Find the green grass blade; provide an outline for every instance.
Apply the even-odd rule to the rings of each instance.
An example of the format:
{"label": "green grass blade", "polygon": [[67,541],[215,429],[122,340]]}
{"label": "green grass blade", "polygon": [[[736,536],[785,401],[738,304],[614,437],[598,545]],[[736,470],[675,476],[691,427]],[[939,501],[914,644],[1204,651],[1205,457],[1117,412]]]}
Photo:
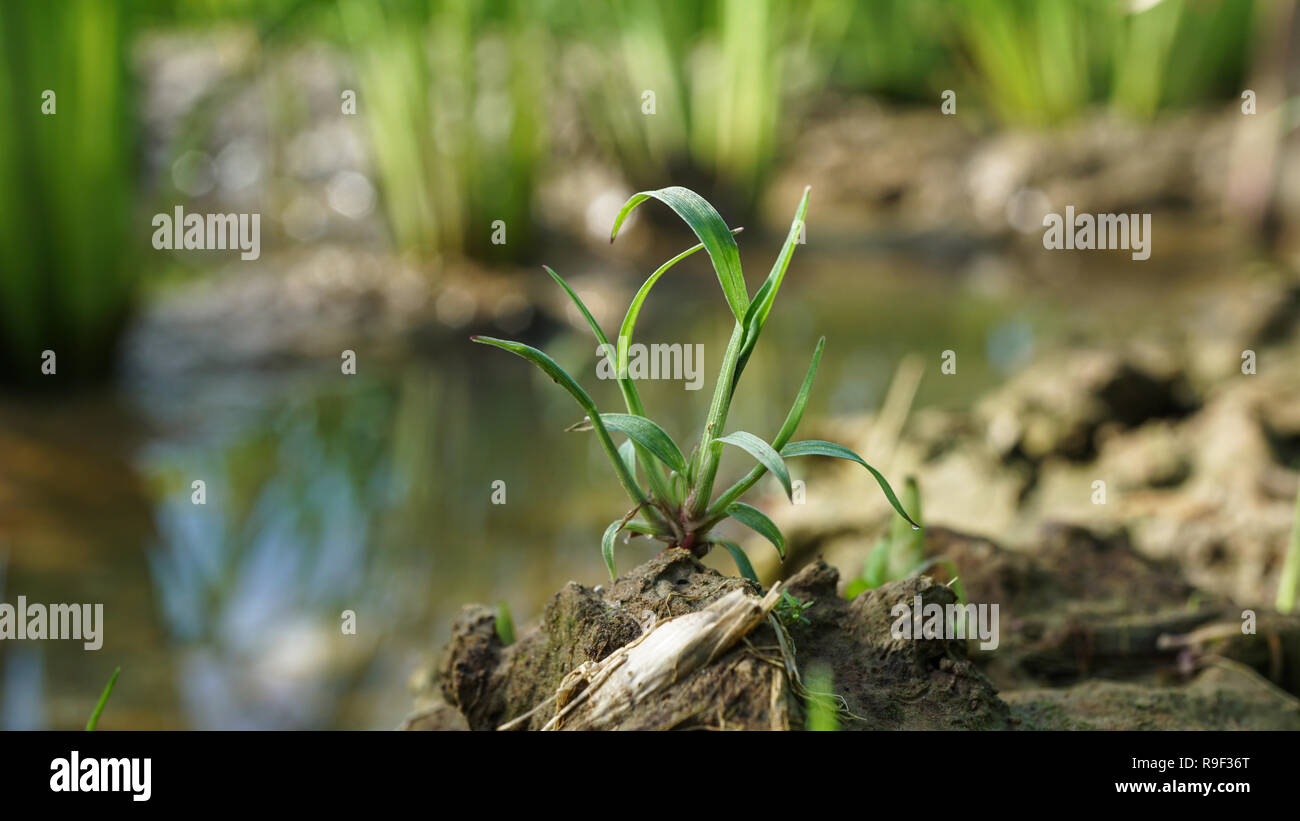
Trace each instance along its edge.
{"label": "green grass blade", "polygon": [[745,331],[745,337],[732,382],[738,381],[743,370],[769,317],[776,295],[782,283],[797,244],[803,232],[811,187],[806,187],[788,235],[767,279],[757,292],[742,321]]}
{"label": "green grass blade", "polygon": [[870,590],[878,587],[888,581],[889,541],[882,536],[877,542],[865,563],[863,577]]}
{"label": "green grass blade", "polygon": [[772,442],[773,447],[779,450],[791,439],[801,421],[807,405],[819,366],[825,344],[825,337],[821,336],[818,341],[808,369],[798,393],[784,422]]}
{"label": "green grass blade", "polygon": [[[893,519],[890,531],[890,555],[889,570],[890,578],[904,578],[915,567],[924,562],[924,531],[913,528],[902,519]],[[902,498],[904,505],[918,524],[923,523],[923,519],[919,488],[915,478],[909,475],[905,480]]]}
{"label": "green grass blade", "polygon": [[[636,323],[643,305],[651,290],[660,277],[682,260],[704,248],[702,242],[681,253],[667,261],[646,279],[629,305],[619,332],[619,342],[617,354],[617,371],[622,381],[629,365],[627,361],[628,348],[633,338]],[[730,232],[735,235],[744,229],[738,227]]]}
{"label": "green grass blade", "polygon": [[734,503],[727,508],[727,514],[742,524],[754,530],[767,539],[773,544],[781,558],[785,559],[785,539],[774,523],[764,514],[756,508],[743,503]]}
{"label": "green grass blade", "polygon": [[635,477],[637,460],[636,459],[636,447],[634,441],[629,438],[618,449],[619,456],[624,461],[629,473]]}
{"label": "green grass blade", "polygon": [[95,730],[103,711],[119,677],[121,670],[120,666],[115,669],[103,691],[85,727],[86,731],[91,731]]}
{"label": "green grass blade", "polygon": [[623,520],[616,520],[609,525],[602,536],[601,548],[602,556],[609,571],[611,582],[616,581],[616,575],[613,551],[616,537],[618,533],[627,523]]}
{"label": "green grass blade", "polygon": [[473,335],[470,340],[477,343],[494,346],[515,354],[531,362],[542,370],[572,396],[593,421],[598,414],[595,403],[582,387],[557,363],[545,353],[526,344],[479,335]]}
{"label": "green grass blade", "polygon": [[821,440],[806,440],[788,444],[781,449],[781,455],[786,458],[808,455],[828,456],[856,462],[868,470],[874,477],[892,506],[900,515],[916,528],[920,527],[904,509],[887,481],[882,474],[850,449],[841,445]]}
{"label": "green grass blade", "polygon": [[670,468],[683,474],[686,470],[685,459],[680,450],[670,437],[659,425],[645,417],[627,414],[608,413],[600,415],[602,420],[609,429],[626,435]]}
{"label": "green grass blade", "polygon": [[781,483],[787,494],[788,499],[792,500],[792,489],[791,482],[787,468],[779,453],[770,445],[752,434],[744,431],[736,431],[715,441],[720,444],[730,444],[741,448],[746,451],[768,470],[772,472]]}
{"label": "green grass blade", "polygon": [[[543,266],[544,270],[555,280],[568,295],[587,321],[598,343],[607,351],[613,350],[607,337],[585,304],[572,288],[552,269],[548,266]],[[634,383],[630,378],[619,377],[619,384],[629,413],[645,416],[644,408]]]}
{"label": "green grass blade", "polygon": [[653,198],[669,206],[693,231],[707,250],[727,301],[737,321],[741,321],[749,307],[749,301],[741,267],[738,249],[731,231],[713,206],[698,194],[683,187],[674,186],[653,191],[638,192],[628,200],[617,215],[611,233],[611,242],[615,239],[621,226],[629,214],[646,199]]}
{"label": "green grass blade", "polygon": [[745,552],[737,543],[727,540],[711,539],[711,542],[726,549],[733,559],[742,578],[748,579],[761,584],[755,571]]}
{"label": "green grass blade", "polygon": [[815,664],[809,671],[804,682],[806,697],[806,719],[805,730],[810,731],[836,731],[840,730],[836,699],[833,690],[833,674],[829,667],[824,664]]}
{"label": "green grass blade", "polygon": [[[622,351],[616,352],[594,317],[574,290],[552,269],[547,266],[543,266],[546,271],[566,292],[585,318],[598,342],[614,362],[621,361]],[[641,398],[633,380],[627,376],[625,368],[620,366],[618,372],[618,381],[624,401],[629,413],[641,416],[646,415]],[[657,464],[647,458],[642,454],[646,475],[654,492],[661,497],[667,497],[670,493],[667,477]],[[635,478],[635,467],[630,467],[630,472]],[[696,251],[703,246],[697,244]]]}
{"label": "green grass blade", "polygon": [[602,445],[628,495],[638,504],[647,502],[646,497],[620,456],[609,434],[593,401],[581,386],[557,363],[542,351],[522,343],[475,335],[470,338],[476,343],[494,346],[515,354],[533,363],[570,393],[591,419],[593,426]]}
{"label": "green grass blade", "polygon": [[496,633],[503,645],[508,646],[516,641],[514,623],[508,603],[503,600],[498,602],[496,609],[495,626]]}
{"label": "green grass blade", "polygon": [[[808,370],[798,393],[785,421],[772,442],[772,447],[779,451],[793,435],[801,420],[807,404],[819,365],[825,343],[825,336],[819,339]],[[707,519],[719,519],[724,516],[726,507],[739,498],[767,472],[767,467],[760,463],[752,469],[748,475],[719,496],[706,515]]]}

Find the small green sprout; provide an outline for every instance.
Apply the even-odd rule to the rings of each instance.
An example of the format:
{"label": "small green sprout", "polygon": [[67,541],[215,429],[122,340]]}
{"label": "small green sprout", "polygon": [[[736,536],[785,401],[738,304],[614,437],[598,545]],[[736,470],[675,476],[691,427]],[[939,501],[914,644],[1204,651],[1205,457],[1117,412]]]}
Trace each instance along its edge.
{"label": "small green sprout", "polygon": [[811,621],[802,614],[815,604],[815,600],[803,601],[793,595],[787,590],[783,590],[773,609],[779,619],[788,627],[798,623],[810,625]]}
{"label": "small green sprout", "polygon": [[[616,363],[616,373],[627,413],[601,413],[590,395],[550,356],[525,344],[482,336],[470,337],[474,342],[495,346],[531,361],[574,398],[587,417],[572,429],[594,431],[633,507],[604,531],[601,550],[612,580],[615,576],[613,549],[619,532],[647,536],[704,557],[714,545],[729,551],[743,577],[758,581],[751,564],[740,546],[714,534],[713,529],[726,519],[734,519],[768,539],[783,560],[786,540],[766,514],[738,499],[768,472],[776,476],[789,498],[793,491],[785,459],[802,456],[827,456],[857,462],[872,474],[890,503],[909,526],[916,527],[882,474],[849,448],[822,440],[790,441],[804,413],[826,339],[818,340],[809,369],[784,423],[770,442],[743,430],[723,434],[735,389],[768,319],[803,228],[810,190],[806,188],[788,235],[766,281],[751,298],[746,288],[734,234],[711,205],[697,194],[680,186],[634,194],[620,210],[611,233],[611,243],[630,212],[651,197],[669,206],[694,232],[701,242],[672,258],[652,273],[633,298],[619,331],[615,348],[580,298],[555,271],[544,269],[567,294],[585,318],[602,350]],[[702,249],[708,254],[735,322],[700,439],[687,457],[662,427],[648,418],[633,379],[628,374],[628,352],[637,318],[653,285],[673,266]],[[757,463],[746,476],[715,497],[714,483],[726,444],[747,452]],[[614,433],[627,438],[616,446]],[[638,480],[638,467],[646,484]]]}
{"label": "small green sprout", "polygon": [[[943,557],[924,558],[924,533],[906,525],[899,527],[900,520],[895,520],[888,535],[879,538],[865,562],[862,575],[846,584],[844,595],[845,599],[852,599],[868,590],[877,588],[887,582],[916,576],[936,566],[945,568],[953,580],[949,584],[961,604],[965,604],[965,594],[955,563]],[[917,522],[922,522],[922,504],[916,478],[908,476],[905,481],[903,498],[906,508],[912,511]]]}
{"label": "small green sprout", "polygon": [[495,622],[495,632],[503,645],[508,646],[514,643],[516,639],[514,624],[508,603],[503,600],[498,602],[496,609]]}
{"label": "small green sprout", "polygon": [[120,666],[115,669],[101,695],[85,727],[85,731],[92,731],[96,729],[100,717],[114,688],[120,674],[121,670]]}

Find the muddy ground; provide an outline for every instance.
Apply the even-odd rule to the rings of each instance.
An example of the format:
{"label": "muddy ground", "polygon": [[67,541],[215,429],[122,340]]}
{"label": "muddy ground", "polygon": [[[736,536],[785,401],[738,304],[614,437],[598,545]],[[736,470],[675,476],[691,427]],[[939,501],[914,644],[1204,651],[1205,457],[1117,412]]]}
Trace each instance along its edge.
{"label": "muddy ground", "polygon": [[[816,603],[788,630],[800,670],[827,664],[845,707],[842,729],[1300,729],[1300,616],[1276,614],[1271,606],[1292,520],[1300,467],[1300,289],[1283,277],[1260,277],[1231,299],[1206,297],[1188,308],[1181,323],[1136,339],[1124,350],[1076,348],[1046,353],[969,412],[922,411],[909,418],[893,441],[882,442],[875,417],[830,420],[803,434],[842,441],[884,458],[889,476],[916,475],[925,500],[927,556],[951,560],[969,602],[999,606],[998,647],[981,650],[976,639],[892,639],[892,607],[920,595],[926,604],[955,602],[950,570],[892,582],[847,602],[841,595],[890,517],[866,478],[837,465],[819,465],[808,473],[808,505],[770,505],[791,546],[786,563],[757,564],[764,580],[784,578],[791,594]],[[496,635],[492,610],[467,606],[408,723],[410,727],[491,729],[528,712],[554,693],[564,675],[587,660],[597,662],[663,619],[700,609],[738,587],[760,594],[755,584],[722,576],[679,550],[668,550],[602,589],[570,584],[552,598],[540,622],[507,648]],[[765,623],[720,658],[636,706],[619,726],[640,729],[800,729],[807,703],[773,651],[779,642]],[[536,730],[555,712],[548,707],[523,724]]]}

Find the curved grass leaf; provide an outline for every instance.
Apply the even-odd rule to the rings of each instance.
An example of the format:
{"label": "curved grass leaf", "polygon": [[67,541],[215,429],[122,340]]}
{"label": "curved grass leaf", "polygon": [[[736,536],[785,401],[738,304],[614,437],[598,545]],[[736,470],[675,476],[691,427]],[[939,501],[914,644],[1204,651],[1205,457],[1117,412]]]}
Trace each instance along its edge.
{"label": "curved grass leaf", "polygon": [[[613,350],[605,334],[585,304],[567,282],[548,266],[543,265],[544,270],[562,287],[587,321],[597,341],[605,351]],[[630,378],[619,378],[619,385],[629,412],[644,416],[644,408],[634,383]]]}
{"label": "curved grass leaf", "polygon": [[545,353],[526,344],[479,335],[470,336],[472,342],[494,346],[515,354],[535,364],[571,395],[588,415],[594,418],[597,414],[596,406],[589,395],[563,368]]}
{"label": "curved grass leaf", "polygon": [[611,523],[605,531],[602,537],[601,548],[602,556],[607,566],[610,576],[611,582],[616,581],[616,573],[613,553],[615,540],[618,533],[626,524],[625,520],[620,519]]}
{"label": "curved grass leaf", "polygon": [[627,414],[607,413],[600,416],[608,429],[624,434],[648,451],[671,469],[683,474],[686,469],[685,459],[678,447],[664,430],[657,424],[645,417]]}
{"label": "curved grass leaf", "polygon": [[733,559],[742,578],[748,579],[761,584],[755,571],[745,552],[737,543],[727,540],[711,539],[712,543],[720,546],[727,550]]}
{"label": "curved grass leaf", "polygon": [[607,528],[602,537],[601,552],[610,574],[611,581],[616,581],[616,574],[613,553],[616,538],[619,531],[626,530],[640,534],[657,537],[666,535],[664,531],[648,523],[630,519],[635,514],[635,510],[622,519],[611,523]]}
{"label": "curved grass leaf", "polygon": [[920,527],[905,511],[891,487],[882,474],[850,449],[841,445],[821,440],[806,440],[788,444],[781,449],[781,455],[786,458],[808,455],[828,456],[856,462],[868,470],[874,477],[892,506],[900,515],[916,528]]}
{"label": "curved grass leaf", "polygon": [[746,451],[778,478],[786,492],[788,497],[792,502],[792,490],[791,481],[785,463],[779,454],[772,446],[750,433],[743,431],[737,431],[715,440],[720,444],[731,444],[741,448]]}
{"label": "curved grass leaf", "polygon": [[774,523],[764,514],[756,508],[746,504],[737,502],[730,505],[727,509],[727,515],[762,535],[773,544],[781,558],[785,559],[785,544],[784,537]]}
{"label": "curved grass leaf", "polygon": [[[544,270],[562,287],[586,319],[596,339],[608,356],[617,357],[616,363],[622,363],[626,352],[621,350],[616,353],[598,323],[575,291],[549,266],[543,266]],[[645,417],[645,409],[634,382],[626,373],[625,366],[619,364],[617,373],[620,390],[629,413]],[[645,471],[651,488],[661,497],[669,495],[669,486],[666,476],[658,466],[643,455]],[[689,254],[704,247],[698,244]],[[630,472],[635,478],[635,467],[631,466]]]}
{"label": "curved grass leaf", "polygon": [[627,201],[617,215],[611,233],[611,242],[615,239],[621,226],[629,214],[646,199],[653,198],[667,205],[684,220],[700,240],[710,257],[728,303],[737,321],[741,321],[749,307],[749,301],[741,267],[738,249],[731,231],[713,206],[695,192],[678,185],[653,191],[638,192]]}
{"label": "curved grass leaf", "polygon": [[593,427],[625,490],[632,499],[639,504],[647,501],[645,494],[637,484],[634,475],[628,472],[626,464],[619,454],[591,398],[579,384],[551,358],[540,350],[524,344],[480,335],[471,336],[471,341],[500,348],[530,361],[568,391],[592,420]]}
{"label": "curved grass leaf", "polygon": [[[705,247],[702,242],[668,260],[646,279],[634,297],[627,310],[619,332],[619,341],[616,366],[621,380],[626,372],[628,365],[627,359],[628,349],[633,337],[636,322],[642,307],[651,289],[661,276],[682,260]],[[739,227],[730,231],[734,235],[744,230]]]}

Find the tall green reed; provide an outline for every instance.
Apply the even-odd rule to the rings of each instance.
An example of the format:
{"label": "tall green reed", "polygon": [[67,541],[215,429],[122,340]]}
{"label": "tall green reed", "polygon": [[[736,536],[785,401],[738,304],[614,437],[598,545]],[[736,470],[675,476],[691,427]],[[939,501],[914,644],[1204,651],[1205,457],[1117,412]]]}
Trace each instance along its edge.
{"label": "tall green reed", "polygon": [[[0,43],[4,44],[0,80],[0,176],[0,248],[4,248],[0,292],[0,380],[30,382],[40,378],[41,351],[55,350],[59,376],[86,377],[100,374],[111,364],[112,346],[131,307],[139,268],[131,262],[130,221],[134,204],[135,162],[127,54],[132,27],[131,11],[126,5],[92,0],[58,2],[12,2],[0,4]],[[53,113],[43,113],[43,93],[53,91]]]}
{"label": "tall green reed", "polygon": [[[527,245],[533,229],[531,210],[539,164],[547,142],[547,34],[536,8],[524,0],[482,4],[461,0],[338,0],[343,34],[354,57],[358,83],[358,110],[366,124],[387,216],[397,246],[427,256],[468,254],[489,259],[507,259]],[[503,221],[507,242],[493,245],[493,223]]]}

